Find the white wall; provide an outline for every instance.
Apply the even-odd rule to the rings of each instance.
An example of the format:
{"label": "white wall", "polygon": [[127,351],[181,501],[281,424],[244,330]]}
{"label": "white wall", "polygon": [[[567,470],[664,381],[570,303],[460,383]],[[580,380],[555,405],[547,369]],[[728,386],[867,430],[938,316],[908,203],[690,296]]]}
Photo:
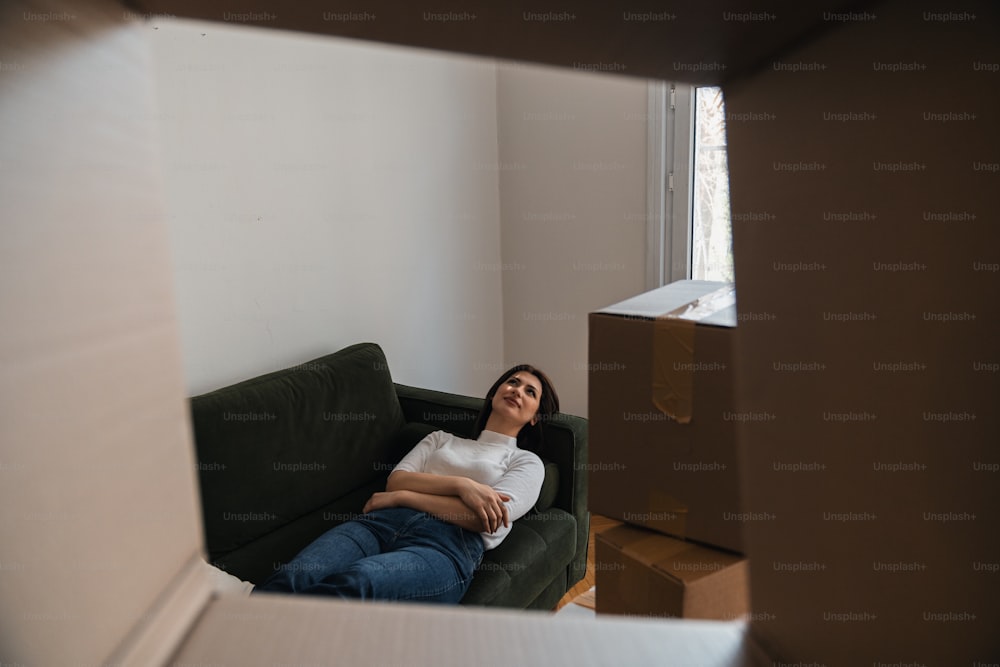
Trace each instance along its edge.
{"label": "white wall", "polygon": [[587,313],[645,291],[647,81],[535,66],[501,64],[498,71],[498,118],[501,171],[500,176],[504,314],[504,355],[509,361],[534,363],[551,376],[559,392],[564,412],[587,416]]}
{"label": "white wall", "polygon": [[156,65],[164,166],[187,382],[192,395],[296,363],[365,339],[381,343],[398,382],[480,396],[504,368],[527,360],[553,376],[567,412],[586,416],[587,313],[644,290],[645,230],[646,81],[448,55],[421,50],[199,22],[160,20],[150,25]]}
{"label": "white wall", "polygon": [[187,386],[192,395],[318,356],[367,339],[383,345],[396,381],[480,396],[493,380],[503,344],[497,174],[495,66],[492,61],[334,39],[210,23],[158,20],[148,25],[154,49],[164,171]]}

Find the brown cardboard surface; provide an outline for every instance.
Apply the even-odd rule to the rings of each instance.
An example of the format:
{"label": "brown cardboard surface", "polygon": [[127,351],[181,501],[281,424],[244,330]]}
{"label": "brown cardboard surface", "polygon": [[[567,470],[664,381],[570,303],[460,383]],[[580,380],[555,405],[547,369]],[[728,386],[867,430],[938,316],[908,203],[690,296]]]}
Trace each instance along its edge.
{"label": "brown cardboard surface", "polygon": [[684,321],[680,326],[693,328],[688,349],[660,354],[660,362],[691,383],[691,423],[679,423],[653,404],[654,358],[663,342],[656,332],[667,320],[655,319],[655,314],[673,311],[679,303],[718,290],[720,283],[682,281],[590,315],[589,366],[589,506],[593,512],[734,551],[742,551],[742,508],[739,485],[736,429],[738,416],[733,405],[731,342],[734,328]]}
{"label": "brown cardboard surface", "polygon": [[644,529],[623,525],[595,534],[595,565],[597,585],[597,612],[603,614],[617,614],[633,616],[654,616],[730,620],[742,617],[749,611],[747,562],[745,558],[729,553],[703,547]]}
{"label": "brown cardboard surface", "polygon": [[754,77],[726,88],[727,126],[740,323],[736,336],[738,411],[749,416],[774,415],[740,422],[747,507],[758,517],[748,523],[754,632],[781,662],[835,665],[879,664],[966,665],[997,663],[1000,652],[1000,557],[998,451],[1000,440],[1000,271],[1000,98],[996,94],[1000,69],[999,17],[996,3],[970,2],[951,12],[892,1],[880,5],[868,19],[846,23],[838,33],[803,46]]}
{"label": "brown cardboard surface", "polygon": [[700,3],[642,3],[626,5],[588,0],[576,0],[570,4],[544,6],[525,0],[498,3],[487,0],[469,0],[453,5],[423,5],[401,0],[367,0],[362,4],[349,0],[302,0],[293,4],[269,0],[129,0],[137,13],[156,13],[244,24],[255,27],[334,35],[551,64],[579,70],[693,82],[719,82],[753,69],[758,63],[792,43],[803,33],[825,30],[838,25],[824,20],[824,12],[858,5],[848,0],[831,0],[820,7],[787,0],[772,0],[763,6],[720,0],[706,0]]}

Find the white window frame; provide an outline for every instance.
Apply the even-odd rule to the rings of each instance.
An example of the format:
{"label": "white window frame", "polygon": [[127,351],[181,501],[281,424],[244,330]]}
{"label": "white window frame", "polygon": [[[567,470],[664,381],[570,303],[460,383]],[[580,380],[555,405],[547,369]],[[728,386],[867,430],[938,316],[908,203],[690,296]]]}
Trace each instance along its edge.
{"label": "white window frame", "polygon": [[651,289],[679,280],[690,279],[692,268],[692,232],[694,109],[695,98],[693,86],[662,81],[650,81],[647,90],[648,101],[647,128],[647,234],[646,289]]}

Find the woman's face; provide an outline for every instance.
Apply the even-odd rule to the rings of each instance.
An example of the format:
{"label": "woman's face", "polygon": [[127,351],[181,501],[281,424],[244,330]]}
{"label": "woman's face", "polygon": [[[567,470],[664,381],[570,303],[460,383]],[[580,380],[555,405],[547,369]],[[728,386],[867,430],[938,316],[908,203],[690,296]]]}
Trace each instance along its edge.
{"label": "woman's face", "polygon": [[538,377],[528,371],[518,371],[507,378],[498,388],[492,400],[492,407],[493,411],[522,424],[535,423],[542,392],[542,386]]}

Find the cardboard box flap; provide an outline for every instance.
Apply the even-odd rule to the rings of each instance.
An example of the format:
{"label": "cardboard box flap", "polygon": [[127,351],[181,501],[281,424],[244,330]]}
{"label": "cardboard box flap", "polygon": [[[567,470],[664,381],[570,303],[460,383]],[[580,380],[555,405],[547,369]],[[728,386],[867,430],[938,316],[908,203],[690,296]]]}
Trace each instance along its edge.
{"label": "cardboard box flap", "polygon": [[4,243],[0,244],[0,309],[4,314],[0,361],[2,469],[0,475],[0,654],[3,664],[74,665],[96,664],[163,665],[211,595],[210,582],[200,573],[202,542],[195,462],[188,424],[159,169],[149,47],[143,26],[124,22],[120,4],[109,2],[33,2],[0,6],[0,63],[18,65],[0,77],[0,126],[14,129],[17,140],[0,142],[0,201],[5,202]]}
{"label": "cardboard box flap", "polygon": [[748,641],[745,622],[601,618],[553,618],[538,612],[451,607],[444,605],[387,603],[325,600],[307,596],[264,595],[256,597],[221,597],[213,601],[173,658],[174,665],[272,665],[277,663],[304,665],[461,665],[480,664],[529,665],[585,664],[664,665],[699,665],[707,667],[744,667],[767,664],[758,648]]}
{"label": "cardboard box flap", "polygon": [[735,327],[737,323],[735,286],[729,283],[710,281],[685,280],[674,282],[595,311],[602,314],[648,319],[666,318],[679,319],[715,326]]}
{"label": "cardboard box flap", "polygon": [[687,304],[664,315],[664,317],[720,326],[736,326],[736,290],[734,284],[727,284],[718,289],[708,293]]}
{"label": "cardboard box flap", "polygon": [[[652,3],[620,6],[615,3],[580,0],[560,7],[563,11],[542,11],[550,8],[527,1],[499,3],[480,0],[426,7],[399,0],[368,0],[363,3],[308,1],[294,3],[262,2],[246,3],[197,0],[130,0],[129,4],[142,14],[167,14],[186,18],[248,22],[256,29],[297,31],[425,48],[601,72],[603,76],[628,76],[715,85],[747,75],[805,38],[835,27],[837,22],[825,20],[819,6],[790,0],[772,0],[763,7],[714,0],[702,3]],[[820,6],[824,12],[850,9],[857,4],[846,0],[828,0]],[[729,11],[739,18],[719,21]],[[762,10],[753,14],[744,11],[751,8]]]}

